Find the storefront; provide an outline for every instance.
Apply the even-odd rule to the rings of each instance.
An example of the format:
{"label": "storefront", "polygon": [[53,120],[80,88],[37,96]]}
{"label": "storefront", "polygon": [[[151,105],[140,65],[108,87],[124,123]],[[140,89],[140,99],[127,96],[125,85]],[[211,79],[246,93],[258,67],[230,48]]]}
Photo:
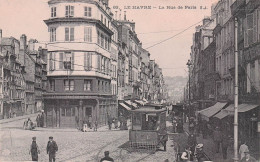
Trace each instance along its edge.
{"label": "storefront", "polygon": [[[45,99],[44,104],[45,105],[44,112],[46,112],[46,126],[49,127],[73,128],[76,128],[84,123],[90,122],[92,125],[97,120],[99,126],[106,124],[108,116],[115,117],[117,116],[117,107],[116,100],[110,98],[90,96],[85,96],[85,100],[83,96],[73,97],[76,98],[71,100],[71,96],[64,96],[57,99]],[[70,99],[65,99],[69,97]]]}

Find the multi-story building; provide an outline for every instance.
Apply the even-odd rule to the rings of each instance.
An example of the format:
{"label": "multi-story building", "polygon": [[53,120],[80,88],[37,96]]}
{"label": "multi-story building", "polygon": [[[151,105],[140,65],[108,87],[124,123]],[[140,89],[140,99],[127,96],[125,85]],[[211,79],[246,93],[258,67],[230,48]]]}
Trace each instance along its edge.
{"label": "multi-story building", "polygon": [[224,100],[228,101],[229,100],[233,101],[233,94],[234,96],[233,88],[234,74],[233,76],[230,72],[234,67],[234,20],[232,19],[230,6],[232,5],[232,0],[221,0],[223,1],[219,1],[215,8],[216,18],[216,23],[217,25],[214,32],[215,32],[216,36],[216,68],[217,74],[218,72],[220,76],[220,80],[217,81],[216,90],[216,96],[218,100]]}
{"label": "multi-story building", "polygon": [[2,51],[4,55],[3,62],[3,94],[3,110],[1,115],[5,118],[15,117],[17,115],[21,115],[23,114],[24,104],[24,91],[25,85],[22,73],[23,73],[23,69],[21,65],[20,58],[19,49],[20,51],[20,42],[16,39],[12,37],[7,38],[3,37],[1,41]]}
{"label": "multi-story building", "polygon": [[140,58],[140,76],[142,91],[141,90],[142,94],[142,98],[146,99],[147,101],[148,99],[148,90],[149,92],[148,86],[151,86],[147,84],[151,83],[150,82],[149,70],[150,54],[148,51],[142,48],[140,48],[141,53]]}
{"label": "multi-story building", "polygon": [[[238,36],[237,40],[238,44],[238,59],[239,63],[238,67],[239,77],[238,83],[239,81],[239,106],[238,104],[239,114],[238,118],[239,120],[239,139],[247,138],[249,144],[252,148],[251,150],[256,158],[258,152],[259,154],[260,146],[259,131],[257,134],[257,124],[260,120],[260,111],[259,107],[260,103],[260,59],[259,55],[260,47],[260,5],[259,1],[251,0],[237,0],[232,4],[231,8],[233,19],[237,18],[238,24]],[[234,74],[234,68],[231,72]],[[243,111],[244,108],[247,111]],[[258,153],[258,157],[260,156]]]}
{"label": "multi-story building", "polygon": [[95,120],[101,125],[106,124],[108,115],[114,117],[114,111],[109,112],[109,108],[114,106],[116,100],[112,98],[110,69],[111,61],[111,37],[113,33],[111,26],[112,14],[108,5],[108,1],[88,0],[75,1],[65,0],[51,0],[48,2],[49,6],[50,18],[44,21],[49,28],[50,38],[48,45],[48,71],[47,75],[49,82],[49,88],[44,97],[45,112],[47,112],[47,126],[58,127],[76,127],[76,117],[81,125],[85,121],[92,119],[92,124]]}

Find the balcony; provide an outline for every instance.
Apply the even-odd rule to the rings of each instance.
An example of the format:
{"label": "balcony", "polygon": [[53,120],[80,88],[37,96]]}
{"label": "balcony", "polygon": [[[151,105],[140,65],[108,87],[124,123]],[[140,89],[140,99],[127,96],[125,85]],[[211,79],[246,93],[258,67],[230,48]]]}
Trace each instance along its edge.
{"label": "balcony", "polygon": [[235,14],[240,12],[240,11],[244,12],[245,11],[240,9],[246,5],[246,0],[236,0],[231,6],[231,11],[232,15],[236,15]]}

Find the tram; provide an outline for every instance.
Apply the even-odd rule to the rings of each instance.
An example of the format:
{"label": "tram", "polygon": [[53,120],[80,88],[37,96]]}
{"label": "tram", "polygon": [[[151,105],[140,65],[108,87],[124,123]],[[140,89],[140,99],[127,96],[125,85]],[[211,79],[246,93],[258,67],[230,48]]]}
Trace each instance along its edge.
{"label": "tram", "polygon": [[166,108],[161,105],[156,105],[148,104],[134,110],[130,110],[131,116],[132,125],[130,130],[129,131],[129,137],[130,147],[133,149],[143,149],[155,151],[159,149],[162,145],[164,147],[164,151],[166,151],[166,143],[168,140],[168,138],[166,126]]}

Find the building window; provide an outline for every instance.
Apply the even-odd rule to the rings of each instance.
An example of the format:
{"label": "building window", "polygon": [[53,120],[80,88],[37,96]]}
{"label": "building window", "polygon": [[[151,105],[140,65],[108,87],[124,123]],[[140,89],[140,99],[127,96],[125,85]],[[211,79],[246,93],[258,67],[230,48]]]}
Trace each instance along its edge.
{"label": "building window", "polygon": [[52,7],[51,10],[51,17],[56,17],[56,7]]}
{"label": "building window", "polygon": [[74,27],[68,28],[67,26],[65,29],[65,41],[74,41]]}
{"label": "building window", "polygon": [[73,60],[73,53],[71,52],[65,52],[64,55],[64,63],[63,61],[64,65],[64,69],[72,69],[73,65],[72,66]]}
{"label": "building window", "polygon": [[91,87],[92,83],[91,85],[91,80],[84,80],[84,91],[91,91],[92,89],[92,85]]}
{"label": "building window", "polygon": [[103,24],[103,15],[101,13],[101,21]]}
{"label": "building window", "polygon": [[74,6],[65,6],[65,17],[74,17]]}
{"label": "building window", "polygon": [[84,30],[84,41],[88,42],[92,42],[92,28],[90,27],[85,27]]}
{"label": "building window", "polygon": [[98,32],[98,40],[97,41],[100,46],[101,40],[100,41],[101,36],[100,38],[100,32],[98,30],[97,34]]}
{"label": "building window", "polygon": [[84,55],[84,64],[85,70],[87,70],[88,71],[92,69],[92,53],[90,52],[85,52]]}
{"label": "building window", "polygon": [[84,16],[89,17],[91,17],[92,13],[91,15],[91,9],[92,11],[91,7],[84,7]]}
{"label": "building window", "polygon": [[[50,80],[50,91],[55,91],[55,80]],[[28,87],[28,89],[29,89],[29,88]]]}
{"label": "building window", "polygon": [[106,19],[105,17],[104,21],[105,27],[106,25]]}
{"label": "building window", "polygon": [[105,35],[101,34],[101,46],[104,47],[104,36]]}
{"label": "building window", "polygon": [[56,41],[56,28],[50,28],[50,42],[52,42]]}
{"label": "building window", "polygon": [[68,80],[64,80],[64,87],[65,91],[74,91],[74,80],[70,80],[66,79]]}

